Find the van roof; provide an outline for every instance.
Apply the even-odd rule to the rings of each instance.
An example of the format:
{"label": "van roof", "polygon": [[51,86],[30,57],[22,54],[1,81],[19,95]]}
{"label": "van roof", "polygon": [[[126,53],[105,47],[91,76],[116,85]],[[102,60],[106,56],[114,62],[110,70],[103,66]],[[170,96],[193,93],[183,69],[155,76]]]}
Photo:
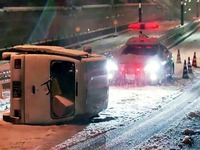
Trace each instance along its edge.
{"label": "van roof", "polygon": [[150,45],[148,44],[152,45],[156,45],[160,43],[159,42],[157,38],[153,38],[139,37],[132,37],[130,38],[129,38],[126,44],[127,45]]}
{"label": "van roof", "polygon": [[13,49],[20,51],[37,53],[38,51],[38,53],[51,54],[56,54],[63,55],[67,56],[76,57],[88,56],[88,53],[83,51],[70,49],[67,49],[63,47],[57,46],[51,46],[35,45],[16,45],[18,46],[14,46]]}

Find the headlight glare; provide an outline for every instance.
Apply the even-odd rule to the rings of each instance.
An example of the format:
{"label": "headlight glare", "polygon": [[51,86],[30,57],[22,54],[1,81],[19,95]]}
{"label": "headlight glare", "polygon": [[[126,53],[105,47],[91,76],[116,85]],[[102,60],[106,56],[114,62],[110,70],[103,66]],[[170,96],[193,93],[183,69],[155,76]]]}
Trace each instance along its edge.
{"label": "headlight glare", "polygon": [[157,79],[157,75],[155,74],[151,74],[150,77],[151,81],[156,81]]}
{"label": "headlight glare", "polygon": [[157,72],[160,68],[160,66],[158,62],[154,61],[151,62],[146,65],[144,69],[146,70],[144,71],[151,72]]}
{"label": "headlight glare", "polygon": [[114,75],[110,73],[108,73],[107,78],[109,79],[113,79]]}
{"label": "headlight glare", "polygon": [[162,60],[161,65],[165,65],[167,62],[168,61],[163,61]]}
{"label": "headlight glare", "polygon": [[117,65],[112,61],[110,60],[108,60],[106,64],[106,68],[108,72],[113,71],[117,71],[118,69]]}

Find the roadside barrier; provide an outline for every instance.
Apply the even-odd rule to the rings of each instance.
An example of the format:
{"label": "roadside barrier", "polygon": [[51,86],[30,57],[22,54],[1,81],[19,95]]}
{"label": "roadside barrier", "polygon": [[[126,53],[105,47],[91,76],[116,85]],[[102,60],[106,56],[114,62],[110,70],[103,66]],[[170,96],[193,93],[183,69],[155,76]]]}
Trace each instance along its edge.
{"label": "roadside barrier", "polygon": [[176,63],[181,63],[181,61],[180,50],[178,48],[177,59]]}
{"label": "roadside barrier", "polygon": [[192,68],[192,66],[190,62],[190,57],[188,57],[188,73],[191,74],[193,73]]}
{"label": "roadside barrier", "polygon": [[194,52],[194,54],[192,64],[193,67],[197,67],[196,52]]}
{"label": "roadside barrier", "polygon": [[184,60],[183,74],[182,78],[184,79],[188,79],[189,78],[187,65],[186,64],[186,60]]}

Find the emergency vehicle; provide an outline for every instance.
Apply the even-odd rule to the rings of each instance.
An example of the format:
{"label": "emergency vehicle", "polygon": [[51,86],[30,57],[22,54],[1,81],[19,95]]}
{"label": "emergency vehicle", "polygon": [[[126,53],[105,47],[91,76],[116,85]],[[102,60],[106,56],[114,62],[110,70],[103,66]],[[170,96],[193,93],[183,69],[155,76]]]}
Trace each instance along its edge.
{"label": "emergency vehicle", "polygon": [[4,60],[10,60],[10,68],[11,72],[10,83],[11,92],[10,103],[10,112],[3,115],[3,119],[14,123],[25,124],[55,124],[60,123],[78,118],[89,118],[98,115],[98,113],[107,108],[108,102],[108,86],[107,73],[105,67],[106,59],[104,56],[85,51],[66,49],[62,47],[54,46],[23,45],[22,45],[13,46],[13,51],[9,52],[4,52],[2,56]]}
{"label": "emergency vehicle", "polygon": [[114,58],[110,60],[110,62],[109,66],[113,66],[109,69],[110,75],[110,82],[116,84],[123,84],[132,83],[139,84],[156,83],[160,83],[165,79],[173,77],[174,71],[174,63],[172,54],[166,46],[161,43],[160,43],[158,39],[153,37],[149,38],[150,37],[131,37],[126,43],[126,44],[121,47],[118,54],[113,57]]}

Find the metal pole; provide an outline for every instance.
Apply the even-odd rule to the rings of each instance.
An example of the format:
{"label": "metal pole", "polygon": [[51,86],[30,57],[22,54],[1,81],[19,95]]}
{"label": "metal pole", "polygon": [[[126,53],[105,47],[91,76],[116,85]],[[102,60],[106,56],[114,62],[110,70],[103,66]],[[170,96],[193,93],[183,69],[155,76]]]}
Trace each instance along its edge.
{"label": "metal pole", "polygon": [[184,4],[183,0],[181,0],[181,25],[184,25]]}
{"label": "metal pole", "polygon": [[114,0],[110,0],[110,5],[114,5]]}
{"label": "metal pole", "polygon": [[139,18],[139,22],[142,22],[142,9],[141,0],[138,0],[138,10]]}
{"label": "metal pole", "polygon": [[196,7],[197,14],[196,15],[198,19],[199,16],[199,0],[197,0]]}
{"label": "metal pole", "polygon": [[80,46],[79,33],[78,31],[77,40],[78,46]]}

